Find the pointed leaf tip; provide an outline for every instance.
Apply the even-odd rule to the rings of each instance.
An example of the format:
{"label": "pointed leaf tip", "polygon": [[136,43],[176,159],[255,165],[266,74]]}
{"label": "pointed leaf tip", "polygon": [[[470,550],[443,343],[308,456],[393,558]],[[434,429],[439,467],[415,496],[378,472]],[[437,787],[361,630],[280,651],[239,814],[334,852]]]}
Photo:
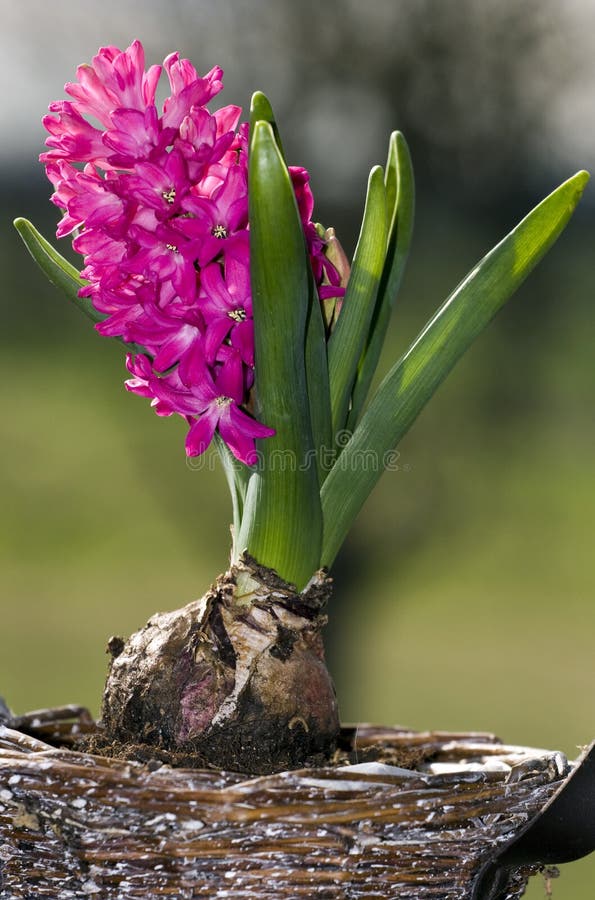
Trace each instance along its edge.
{"label": "pointed leaf tip", "polygon": [[85,283],[81,278],[77,269],[56,250],[50,242],[45,239],[28,219],[21,217],[14,219],[14,225],[30,254],[52,284],[59,288],[66,294],[67,298],[96,323],[105,317],[96,311],[88,299],[79,297],[78,292]]}
{"label": "pointed leaf tip", "polygon": [[[86,315],[95,324],[105,319],[106,315],[98,312],[88,298],[79,296],[79,291],[86,283],[81,277],[76,267],[63,257],[37,230],[30,221],[22,217],[17,217],[13,223],[30,254],[51,283],[62,291],[71,303]],[[130,350],[136,353],[145,351],[140,345],[125,342],[121,337],[117,339]]]}
{"label": "pointed leaf tip", "polygon": [[253,94],[251,101],[250,114],[251,129],[254,136],[257,125],[263,124],[267,124],[272,128],[274,139],[280,152],[282,157],[285,158],[282,142],[275,118],[271,103],[263,92],[258,91]]}
{"label": "pointed leaf tip", "polygon": [[268,121],[273,118],[273,113],[271,104],[266,95],[260,91],[257,91],[252,94],[250,110],[251,114],[256,113],[258,119],[264,119]]}
{"label": "pointed leaf tip", "polygon": [[583,169],[577,172],[561,185],[561,188],[572,186],[574,188],[575,204],[576,204],[582,195],[591,177],[589,172]]}
{"label": "pointed leaf tip", "polygon": [[567,190],[571,196],[570,205],[571,209],[575,208],[582,196],[591,176],[587,170],[580,170],[562,183],[554,193],[560,192]]}
{"label": "pointed leaf tip", "polygon": [[590,172],[586,170],[581,170],[573,177],[576,180],[578,195],[577,201],[581,197],[591,177]]}

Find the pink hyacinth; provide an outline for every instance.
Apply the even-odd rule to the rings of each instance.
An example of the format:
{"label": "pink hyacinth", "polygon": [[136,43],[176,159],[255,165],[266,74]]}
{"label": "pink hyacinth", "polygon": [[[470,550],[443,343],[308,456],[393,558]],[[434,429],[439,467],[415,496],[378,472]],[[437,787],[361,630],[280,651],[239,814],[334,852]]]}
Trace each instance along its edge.
{"label": "pink hyacinth", "polygon": [[[217,66],[201,78],[191,63],[174,53],[146,71],[143,46],[136,40],[124,52],[113,46],[101,48],[91,64],[78,67],[77,82],[65,85],[70,100],[52,103],[43,124],[49,133],[46,151],[40,158],[54,187],[53,202],[65,212],[56,232],[59,237],[74,233],[73,247],[84,256],[82,296],[88,297],[103,318],[96,327],[102,335],[119,337],[144,351],[129,356],[127,389],[149,399],[158,415],[182,415],[190,425],[185,448],[190,457],[203,453],[217,431],[236,457],[250,466],[256,462],[255,440],[273,435],[273,430],[255,420],[247,411],[254,378],[254,344],[250,287],[247,164],[247,125],[238,125],[241,109],[231,105],[210,113],[205,107],[222,89],[222,70]],[[313,202],[307,170],[293,167],[291,173],[316,283],[322,300],[343,297],[345,280],[325,254],[325,240],[312,222]],[[159,113],[155,103],[155,92],[164,67],[172,90]]]}

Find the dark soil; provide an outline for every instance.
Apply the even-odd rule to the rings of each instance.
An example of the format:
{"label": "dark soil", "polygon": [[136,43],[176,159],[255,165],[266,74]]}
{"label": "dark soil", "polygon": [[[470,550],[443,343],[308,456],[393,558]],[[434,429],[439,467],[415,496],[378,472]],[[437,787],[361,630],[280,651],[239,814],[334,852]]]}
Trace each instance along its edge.
{"label": "dark soil", "polygon": [[[354,734],[351,729],[347,728],[342,730],[339,736],[337,749],[330,757],[322,753],[312,755],[306,758],[300,768],[331,768],[348,765],[373,762],[409,769],[414,769],[422,763],[432,760],[433,752],[428,752],[428,747],[402,746],[396,747],[386,743],[379,743],[361,748],[354,747]],[[150,769],[158,769],[162,764],[175,768],[219,769],[210,758],[199,753],[179,752],[171,751],[148,744],[141,744],[129,742],[111,741],[99,727],[94,733],[86,735],[75,742],[72,749],[92,754],[125,760],[134,760],[145,764]]]}

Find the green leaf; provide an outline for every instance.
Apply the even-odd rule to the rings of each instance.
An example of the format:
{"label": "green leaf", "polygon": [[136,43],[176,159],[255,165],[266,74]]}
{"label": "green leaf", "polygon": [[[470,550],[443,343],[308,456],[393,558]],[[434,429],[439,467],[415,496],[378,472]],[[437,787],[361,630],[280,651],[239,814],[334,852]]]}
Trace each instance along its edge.
{"label": "green leaf", "polygon": [[409,252],[413,231],[415,200],[414,176],[409,149],[401,132],[393,132],[390,140],[385,182],[388,208],[391,220],[386,259],[367,341],[361,356],[352,396],[352,403],[347,426],[348,431],[354,430],[365,402],[377,367],[389,322],[400,286]]}
{"label": "green leaf", "polygon": [[255,413],[260,420],[277,430],[275,436],[259,442],[260,460],[249,481],[238,546],[246,550],[262,564],[273,568],[285,579],[302,589],[319,566],[322,529],[322,517],[310,417],[304,357],[309,300],[310,273],[304,236],[290,177],[276,142],[272,126],[266,121],[256,121],[252,130],[249,162],[250,254],[255,341]]}
{"label": "green leaf", "polygon": [[264,93],[258,91],[253,94],[251,101],[250,118],[251,128],[252,130],[256,122],[261,121],[268,122],[271,126],[273,130],[275,141],[283,159],[285,160],[285,156],[281,139],[272,107],[269,100]]}
{"label": "green leaf", "polygon": [[387,209],[391,226],[391,231],[394,223],[398,200],[399,180],[398,164],[397,141],[397,136],[399,136],[404,140],[400,132],[395,131],[390,134],[388,155],[385,173],[385,184]]}
{"label": "green leaf", "polygon": [[309,275],[310,295],[306,334],[305,361],[307,387],[314,448],[319,484],[321,486],[330,468],[333,443],[326,334],[319,298],[310,269]]}
{"label": "green leaf", "polygon": [[[26,218],[16,218],[13,223],[31,255],[52,284],[62,290],[68,299],[95,324],[104,320],[107,316],[97,311],[87,297],[78,297],[78,292],[87,282],[80,278],[78,270],[57,251],[37,230]],[[125,342],[120,338],[115,338],[129,350],[135,353],[146,353],[145,349],[139,345]]]}
{"label": "green leaf", "polygon": [[387,215],[383,171],[379,165],[370,171],[363,221],[344,300],[339,317],[328,343],[328,360],[333,429],[335,436],[345,427],[351,395],[359,362],[373,312],[386,252],[387,230]]}
{"label": "green leaf", "polygon": [[332,563],[355,517],[383,471],[390,453],[458,360],[552,245],[567,224],[582,194],[589,177],[587,172],[579,172],[560,186],[534,209],[513,231],[474,267],[425,327],[414,343],[383,380],[348,444],[327,478],[322,490],[324,529],[322,564],[328,566]]}
{"label": "green leaf", "polygon": [[[325,329],[320,304],[309,266],[309,307],[306,331],[305,366],[314,446],[320,482],[324,479],[326,472],[322,463],[325,451],[332,446],[331,416]],[[261,92],[255,92],[252,97],[250,118],[252,129],[258,121],[268,122],[273,129],[276,144],[284,160],[283,147],[272,107],[267,97]]]}
{"label": "green leaf", "polygon": [[58,252],[37,230],[26,218],[18,218],[13,221],[15,227],[33,258],[51,282],[65,293],[68,299],[90,318],[95,324],[106,317],[95,310],[88,298],[82,298],[78,296],[78,291],[87,283],[81,279],[76,268],[62,256]]}
{"label": "green leaf", "polygon": [[233,520],[232,533],[232,564],[238,561],[241,554],[241,549],[237,544],[243,513],[248,483],[252,471],[234,456],[217,431],[214,436],[215,445],[219,454],[232,499]]}

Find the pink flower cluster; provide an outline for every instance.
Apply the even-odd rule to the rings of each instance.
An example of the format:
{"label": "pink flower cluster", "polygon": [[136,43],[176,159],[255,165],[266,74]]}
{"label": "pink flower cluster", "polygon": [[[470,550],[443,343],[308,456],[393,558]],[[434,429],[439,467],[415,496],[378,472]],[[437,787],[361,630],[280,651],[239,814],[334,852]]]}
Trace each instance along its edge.
{"label": "pink flower cluster", "polygon": [[[77,82],[65,85],[69,100],[52,103],[44,120],[49,150],[40,156],[55,190],[51,200],[65,212],[56,233],[60,237],[75,232],[73,247],[84,256],[85,287],[80,291],[103,317],[96,327],[99,332],[140,346],[144,352],[127,356],[128,390],[149,398],[158,415],[179,414],[188,420],[187,455],[199,455],[208,447],[216,430],[237,458],[250,465],[256,462],[255,440],[275,433],[246,412],[254,376],[254,344],[250,285],[247,163],[248,125],[238,125],[242,109],[229,105],[210,114],[205,105],[222,90],[222,70],[216,67],[200,78],[192,64],[175,53],[146,71],[143,47],[137,40],[124,52],[113,46],[101,48],[91,63],[77,69]],[[325,244],[312,221],[313,203],[307,171],[292,167],[291,172],[315,279],[322,299],[343,296],[340,274],[325,254]],[[159,115],[154,96],[164,67],[172,90]]]}

